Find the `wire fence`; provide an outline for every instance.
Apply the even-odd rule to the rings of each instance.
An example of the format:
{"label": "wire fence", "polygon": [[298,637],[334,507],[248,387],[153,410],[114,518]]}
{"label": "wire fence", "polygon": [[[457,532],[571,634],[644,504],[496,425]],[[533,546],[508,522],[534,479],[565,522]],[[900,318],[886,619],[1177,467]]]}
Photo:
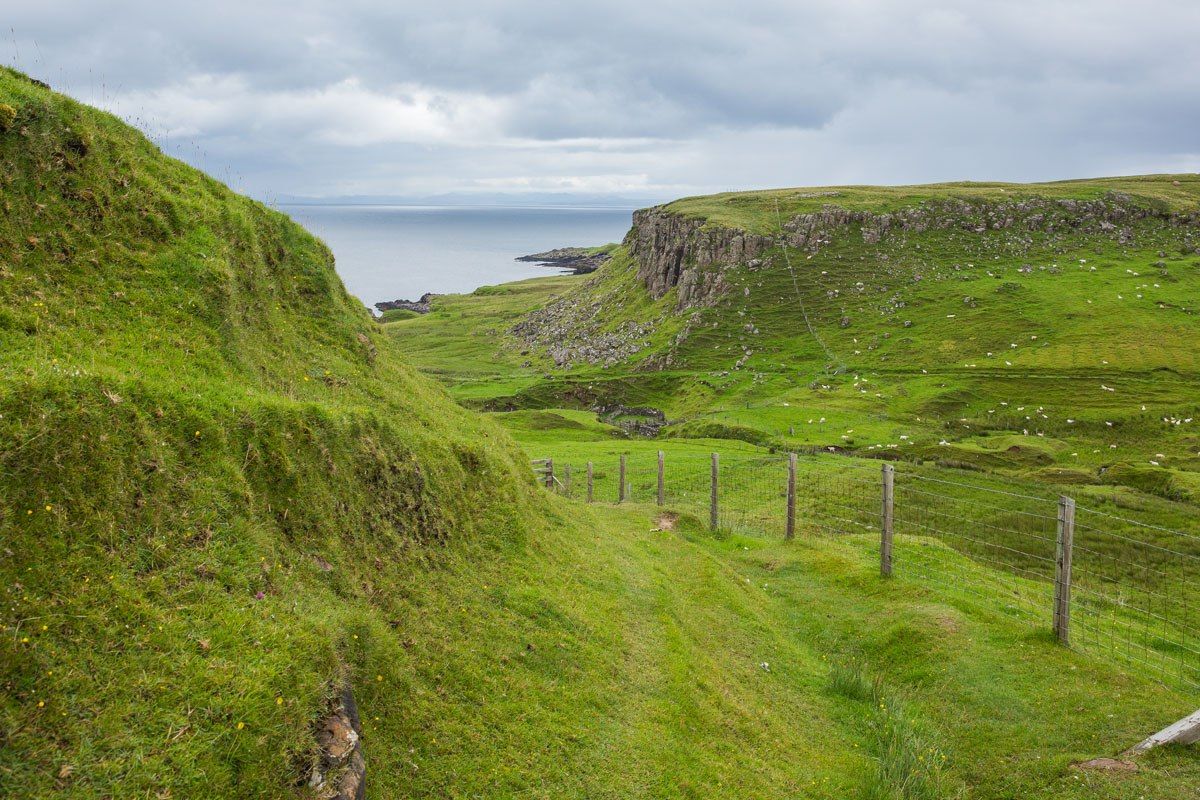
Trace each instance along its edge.
{"label": "wire fence", "polygon": [[[1053,630],[1062,642],[1200,696],[1200,536],[1117,515],[1064,498],[1041,495],[1042,489],[970,483],[951,472],[829,456],[660,454],[656,457],[621,457],[591,462],[543,459],[533,463],[542,484],[569,497],[592,502],[659,504],[675,512],[690,514],[715,530],[761,536],[865,534],[878,544],[883,574],[901,575],[941,589],[974,594],[1002,612],[1033,625]],[[972,562],[991,568],[985,583]],[[954,557],[947,547],[969,558]]]}

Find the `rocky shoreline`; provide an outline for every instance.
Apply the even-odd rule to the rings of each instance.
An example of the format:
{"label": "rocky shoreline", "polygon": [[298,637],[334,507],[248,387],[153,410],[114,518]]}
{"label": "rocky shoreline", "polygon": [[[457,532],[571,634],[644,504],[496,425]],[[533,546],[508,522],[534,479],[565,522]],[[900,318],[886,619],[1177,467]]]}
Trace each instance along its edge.
{"label": "rocky shoreline", "polygon": [[420,314],[427,314],[430,310],[432,300],[438,296],[436,293],[425,293],[416,301],[412,301],[404,299],[399,299],[391,301],[385,301],[374,303],[375,307],[381,314],[390,310],[405,310]]}
{"label": "rocky shoreline", "polygon": [[[611,253],[587,247],[562,247],[546,251],[517,257],[515,261],[535,263],[539,266],[568,270],[577,275],[593,273],[612,258]],[[440,295],[433,293],[426,293],[417,300],[400,299],[378,302],[373,305],[381,315],[388,311],[399,310],[412,312],[418,314],[430,313],[432,300]]]}
{"label": "rocky shoreline", "polygon": [[543,252],[518,257],[514,260],[522,262],[535,262],[540,266],[571,270],[573,274],[587,274],[595,271],[611,259],[611,255],[607,252],[597,252],[595,248],[575,247],[562,247]]}

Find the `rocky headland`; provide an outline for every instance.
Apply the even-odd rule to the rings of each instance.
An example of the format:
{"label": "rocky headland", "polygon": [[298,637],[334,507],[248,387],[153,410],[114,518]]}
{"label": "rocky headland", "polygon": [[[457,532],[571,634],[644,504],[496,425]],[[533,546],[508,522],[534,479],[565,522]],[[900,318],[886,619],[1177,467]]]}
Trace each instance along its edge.
{"label": "rocky headland", "polygon": [[575,247],[562,247],[543,252],[518,257],[516,261],[536,263],[540,266],[569,270],[576,274],[587,274],[595,271],[611,259],[610,253],[606,251],[599,251],[595,248]]}

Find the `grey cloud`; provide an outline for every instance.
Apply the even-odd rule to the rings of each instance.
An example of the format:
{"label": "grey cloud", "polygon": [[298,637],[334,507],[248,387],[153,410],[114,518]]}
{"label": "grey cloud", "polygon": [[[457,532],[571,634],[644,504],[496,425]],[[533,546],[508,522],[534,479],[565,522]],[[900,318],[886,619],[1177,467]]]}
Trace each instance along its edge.
{"label": "grey cloud", "polygon": [[143,125],[172,151],[256,194],[421,193],[481,187],[583,186],[605,191],[667,194],[766,185],[963,178],[1030,179],[1125,171],[1194,169],[1200,152],[1194,132],[1200,119],[1200,6],[1190,2],[898,2],[862,0],[703,2],[612,0],[608,2],[372,2],[368,0],[175,3],[122,0],[103,4],[61,1],[17,4],[3,15],[15,34],[7,61],[89,102],[106,105]]}

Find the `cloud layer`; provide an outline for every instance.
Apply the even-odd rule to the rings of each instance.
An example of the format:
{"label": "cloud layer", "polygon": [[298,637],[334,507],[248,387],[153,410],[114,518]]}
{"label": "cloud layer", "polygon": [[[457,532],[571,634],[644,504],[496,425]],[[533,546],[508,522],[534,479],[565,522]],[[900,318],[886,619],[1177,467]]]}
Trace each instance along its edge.
{"label": "cloud layer", "polygon": [[527,0],[412,2],[227,2],[69,2],[58,0],[8,9],[8,62],[86,101],[110,108],[153,134],[165,148],[257,195],[408,195],[460,191],[557,191],[661,196],[759,186],[973,179],[1036,179],[1151,171],[1200,170],[1200,5],[1186,1],[898,2],[858,0],[819,2],[660,2],[546,3]]}

